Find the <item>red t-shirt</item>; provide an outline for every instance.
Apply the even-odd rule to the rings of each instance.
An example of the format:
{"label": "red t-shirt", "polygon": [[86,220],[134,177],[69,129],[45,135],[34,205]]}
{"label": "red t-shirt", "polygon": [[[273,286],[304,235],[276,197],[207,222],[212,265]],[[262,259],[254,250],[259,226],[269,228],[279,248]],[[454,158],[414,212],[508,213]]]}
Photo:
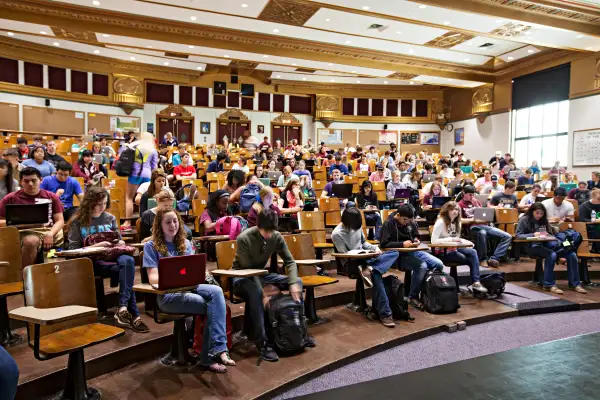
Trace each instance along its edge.
{"label": "red t-shirt", "polygon": [[7,194],[0,202],[0,218],[6,218],[6,204],[36,204],[36,199],[41,199],[50,200],[51,204],[49,208],[49,222],[51,226],[54,222],[52,218],[53,214],[62,213],[64,210],[62,203],[57,195],[41,188],[40,191],[37,195],[33,196],[26,194],[22,188],[16,192]]}
{"label": "red t-shirt", "polygon": [[195,167],[190,165],[189,164],[186,168],[181,164],[174,167],[173,175],[177,176],[190,177],[195,177],[196,173]]}

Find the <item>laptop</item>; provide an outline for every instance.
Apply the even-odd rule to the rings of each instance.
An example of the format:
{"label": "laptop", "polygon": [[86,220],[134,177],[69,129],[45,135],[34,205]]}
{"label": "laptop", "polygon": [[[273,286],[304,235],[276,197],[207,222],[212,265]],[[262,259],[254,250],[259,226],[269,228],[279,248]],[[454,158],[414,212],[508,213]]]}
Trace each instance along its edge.
{"label": "laptop", "polygon": [[51,203],[49,201],[45,201],[35,204],[7,204],[5,212],[7,226],[14,225],[43,224],[48,224],[49,220],[49,208]]}
{"label": "laptop", "polygon": [[448,196],[440,196],[436,197],[433,197],[432,202],[432,208],[435,209],[440,209],[444,206],[443,205],[452,200],[452,197]]}
{"label": "laptop", "polygon": [[426,174],[424,175],[423,176],[423,183],[428,183],[434,181],[435,181],[436,174]]}
{"label": "laptop", "polygon": [[482,194],[477,194],[473,197],[480,203],[481,203],[482,207],[486,207],[487,205],[488,199],[488,195]]}
{"label": "laptop", "polygon": [[402,172],[401,175],[401,179],[402,181],[405,177],[406,176],[412,174],[409,172]]}
{"label": "laptop", "polygon": [[343,198],[341,199],[349,198],[352,196],[353,184],[333,184],[332,187],[332,197]]}
{"label": "laptop", "polygon": [[472,211],[474,211],[474,220],[478,221],[493,222],[494,220],[495,214],[495,210],[492,208],[476,208]]}
{"label": "laptop", "polygon": [[547,197],[543,196],[537,196],[535,200],[535,202],[543,202],[543,201],[548,199]]}
{"label": "laptop", "polygon": [[281,171],[268,171],[267,175],[270,180],[278,180],[282,173]]}
{"label": "laptop", "polygon": [[396,189],[394,197],[396,199],[408,199],[410,198],[411,190],[409,189]]}
{"label": "laptop", "polygon": [[524,175],[523,171],[519,170],[509,171],[509,178],[517,180],[519,177]]}
{"label": "laptop", "polygon": [[311,168],[315,166],[316,160],[312,159],[308,159],[306,160],[305,161],[304,159],[306,168]]}
{"label": "laptop", "polygon": [[94,163],[98,164],[102,164],[102,154],[95,154],[93,155],[94,159]]}
{"label": "laptop", "polygon": [[472,166],[461,166],[460,168],[463,173],[468,174],[472,173]]}
{"label": "laptop", "polygon": [[259,178],[259,180],[262,184],[266,186],[270,186],[271,184],[271,180],[268,178]]}
{"label": "laptop", "polygon": [[158,269],[159,278],[158,289],[160,290],[177,289],[175,288],[194,286],[204,283],[206,274],[206,262],[207,258],[206,254],[193,254],[193,255],[170,257],[164,257],[159,260]]}
{"label": "laptop", "polygon": [[570,184],[566,183],[562,183],[561,182],[560,187],[564,188],[568,192],[573,189],[577,188],[577,184],[574,183]]}

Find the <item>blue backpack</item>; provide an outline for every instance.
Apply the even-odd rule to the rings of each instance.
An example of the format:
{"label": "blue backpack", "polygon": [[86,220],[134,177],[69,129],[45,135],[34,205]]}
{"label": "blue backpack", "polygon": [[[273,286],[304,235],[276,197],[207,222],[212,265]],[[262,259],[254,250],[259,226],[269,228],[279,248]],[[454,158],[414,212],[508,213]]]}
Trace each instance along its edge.
{"label": "blue backpack", "polygon": [[256,202],[259,197],[259,193],[260,189],[258,185],[252,183],[247,185],[242,191],[240,195],[239,205],[241,213],[248,213],[253,204]]}
{"label": "blue backpack", "polygon": [[572,229],[568,229],[560,232],[554,236],[556,237],[557,241],[550,242],[549,246],[552,250],[556,252],[558,258],[563,257],[568,254],[572,252],[577,252],[578,248],[582,242],[582,237],[580,233]]}

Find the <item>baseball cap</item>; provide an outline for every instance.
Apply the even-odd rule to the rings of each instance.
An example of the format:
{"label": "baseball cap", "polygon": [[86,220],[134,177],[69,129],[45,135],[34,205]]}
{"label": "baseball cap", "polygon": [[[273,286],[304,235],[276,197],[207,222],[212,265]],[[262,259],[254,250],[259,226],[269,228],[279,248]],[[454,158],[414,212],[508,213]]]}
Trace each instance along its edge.
{"label": "baseball cap", "polygon": [[463,193],[468,194],[472,194],[476,193],[475,187],[471,185],[468,185],[463,188]]}
{"label": "baseball cap", "polygon": [[492,175],[491,177],[491,181],[498,181],[498,177],[496,175]]}
{"label": "baseball cap", "polygon": [[500,151],[496,151],[496,156],[502,156],[502,152]]}

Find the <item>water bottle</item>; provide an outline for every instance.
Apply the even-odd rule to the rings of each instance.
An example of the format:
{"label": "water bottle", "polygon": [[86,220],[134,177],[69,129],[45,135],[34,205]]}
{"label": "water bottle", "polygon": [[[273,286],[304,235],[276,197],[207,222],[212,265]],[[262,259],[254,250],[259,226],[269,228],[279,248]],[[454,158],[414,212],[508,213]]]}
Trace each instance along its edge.
{"label": "water bottle", "polygon": [[592,211],[591,214],[591,222],[596,222],[597,215],[595,211]]}

